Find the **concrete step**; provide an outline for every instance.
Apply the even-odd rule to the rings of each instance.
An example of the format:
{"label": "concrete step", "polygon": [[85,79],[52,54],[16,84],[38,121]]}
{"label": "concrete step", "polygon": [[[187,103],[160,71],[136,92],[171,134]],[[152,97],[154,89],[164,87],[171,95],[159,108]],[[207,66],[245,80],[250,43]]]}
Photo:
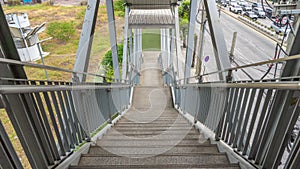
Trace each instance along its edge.
{"label": "concrete step", "polygon": [[108,136],[119,137],[123,135],[124,136],[140,138],[146,138],[159,137],[157,136],[161,137],[173,135],[177,135],[181,136],[183,135],[190,137],[199,137],[199,134],[195,133],[190,133],[184,134],[186,133],[179,133],[181,134],[174,132],[167,132],[154,134],[152,133],[123,133],[117,132],[119,133],[113,132],[115,133],[110,132],[112,133],[108,133],[103,137]]}
{"label": "concrete step", "polygon": [[121,118],[120,123],[128,122],[126,123],[149,123],[154,125],[157,124],[174,124],[172,123],[181,124],[189,123],[184,119],[170,119],[166,120],[158,119],[147,119],[139,118],[137,119],[122,119]]}
{"label": "concrete step", "polygon": [[158,130],[154,131],[156,130],[150,131],[123,131],[121,132],[116,130],[112,131],[114,130],[109,130],[107,134],[116,135],[121,135],[119,134],[131,136],[139,135],[143,136],[141,135],[161,135],[159,134],[164,135],[171,135],[180,133],[181,134],[186,134],[184,133],[191,134],[199,134],[199,132],[194,130],[189,130],[191,131],[185,130],[163,130],[165,131]]}
{"label": "concrete step", "polygon": [[169,122],[165,121],[166,122],[159,121],[143,122],[137,122],[126,120],[122,120],[122,118],[119,122],[118,120],[118,124],[121,125],[125,124],[128,125],[128,124],[133,125],[153,125],[151,126],[156,125],[176,125],[174,124],[178,125],[189,124],[189,122],[187,121],[176,121],[176,124],[174,119],[174,121],[167,121]]}
{"label": "concrete step", "polygon": [[170,126],[175,127],[191,127],[191,124],[187,123],[182,123],[176,124],[178,123],[173,124],[175,123],[167,124],[157,124],[155,125],[147,123],[118,123],[112,127],[117,128],[138,128],[142,127],[145,128],[162,127],[172,127]]}
{"label": "concrete step", "polygon": [[158,168],[165,169],[238,169],[240,168],[238,164],[222,164],[204,165],[192,165],[188,164],[180,165],[179,164],[175,165],[170,165],[170,164],[168,165],[118,165],[110,166],[112,165],[93,166],[92,165],[86,166],[71,166],[70,169],[160,169]]}
{"label": "concrete step", "polygon": [[143,146],[148,147],[146,146],[164,145],[168,146],[171,145],[189,145],[200,144],[202,143],[197,140],[174,140],[144,140],[138,141],[140,140],[133,139],[130,141],[126,140],[122,141],[109,140],[105,139],[107,140],[102,140],[97,142],[97,145],[102,146],[129,146],[127,147]]}
{"label": "concrete step", "polygon": [[[156,154],[162,150],[162,147],[155,146],[151,147],[127,147],[123,146],[107,147],[95,146],[91,146],[88,154],[98,154],[98,155],[115,153],[116,151],[118,155],[137,154],[143,154],[152,155]],[[214,145],[207,144],[205,145],[194,145],[184,146],[178,145],[170,148],[166,150],[166,153],[171,154],[177,154],[182,152],[189,153],[210,153],[210,152],[214,153],[218,153],[218,147]]]}
{"label": "concrete step", "polygon": [[181,127],[172,126],[168,127],[159,127],[155,126],[150,128],[151,127],[144,127],[140,126],[142,127],[112,127],[116,130],[120,132],[126,131],[130,132],[128,131],[163,131],[170,130],[168,131],[173,130],[193,130],[195,129],[191,126]]}
{"label": "concrete step", "polygon": [[[151,140],[156,139],[164,139],[169,140],[181,138],[188,139],[199,139],[203,140],[203,137],[201,135],[197,134],[189,134],[185,135],[175,134],[162,134],[164,135],[159,135],[159,137],[151,136],[153,135],[140,135],[144,137],[142,137],[134,138],[137,139],[147,139]],[[121,136],[120,134],[116,135],[108,135],[106,134],[101,139],[119,140],[122,139],[131,138],[135,136],[137,135],[126,135],[122,137]]]}
{"label": "concrete step", "polygon": [[131,117],[133,118],[126,117],[122,117],[124,118],[119,121],[124,120],[138,119],[147,120],[155,120],[164,121],[168,121],[181,120],[186,121],[183,117],[177,116],[171,117],[167,117],[153,116],[154,117],[148,116],[149,117],[145,116],[140,116],[142,117]]}
{"label": "concrete step", "polygon": [[180,165],[187,164],[201,165],[218,164],[228,164],[228,160],[226,155],[224,154],[226,153],[215,153],[217,154],[209,153],[202,153],[200,154],[187,154],[165,155],[160,155],[152,157],[144,158],[132,158],[116,156],[91,155],[91,154],[82,155],[81,159],[80,160],[79,165],[95,165],[99,166],[104,165],[151,165],[182,164]]}

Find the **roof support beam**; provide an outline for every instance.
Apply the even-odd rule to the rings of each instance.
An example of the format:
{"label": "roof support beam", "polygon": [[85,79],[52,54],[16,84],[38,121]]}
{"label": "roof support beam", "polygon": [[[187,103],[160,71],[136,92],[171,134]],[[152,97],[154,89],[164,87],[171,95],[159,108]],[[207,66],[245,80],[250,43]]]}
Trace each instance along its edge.
{"label": "roof support beam", "polygon": [[127,77],[127,70],[128,58],[127,60],[128,54],[128,28],[129,22],[128,24],[129,20],[128,21],[129,13],[129,7],[127,4],[125,7],[125,18],[124,35],[124,41],[123,52],[122,69],[122,78],[124,81]]}
{"label": "roof support beam", "polygon": [[188,78],[190,77],[191,66],[192,64],[192,60],[194,48],[194,40],[195,28],[197,13],[198,0],[191,0],[190,7],[190,13],[188,35],[188,45],[186,49],[187,50],[186,53],[185,70],[185,73],[184,78],[186,79],[185,82],[186,83],[188,82],[187,79]]}
{"label": "roof support beam", "polygon": [[[77,72],[87,72],[88,70],[90,56],[91,50],[94,34],[96,22],[97,20],[97,16],[99,5],[100,0],[88,0],[88,3],[84,20],[82,28],[82,30],[79,45],[77,50],[76,59],[74,67],[74,71]],[[86,80],[86,75],[79,74],[77,75],[79,82],[85,82]],[[77,80],[77,78],[73,77],[73,81]]]}
{"label": "roof support beam", "polygon": [[[218,16],[217,9],[215,1],[208,0],[204,0],[204,3],[208,19],[208,24],[210,29],[212,42],[214,49],[215,57],[218,70],[222,70],[227,69],[231,67],[229,56],[226,45],[222,30],[222,28],[219,17]],[[226,79],[227,73],[220,73],[219,75],[219,79],[225,81]]]}
{"label": "roof support beam", "polygon": [[176,56],[177,56],[176,59],[177,76],[178,78],[176,79],[180,79],[183,78],[183,58],[181,49],[180,32],[179,23],[178,10],[178,6],[174,6],[175,16],[175,28],[176,44],[176,53],[177,51]]}
{"label": "roof support beam", "polygon": [[112,53],[113,66],[114,72],[114,79],[118,81],[119,79],[120,81],[120,72],[118,60],[118,51],[117,42],[116,33],[115,22],[114,9],[113,4],[113,0],[106,0],[106,4],[108,19],[109,28],[110,36],[110,41]]}

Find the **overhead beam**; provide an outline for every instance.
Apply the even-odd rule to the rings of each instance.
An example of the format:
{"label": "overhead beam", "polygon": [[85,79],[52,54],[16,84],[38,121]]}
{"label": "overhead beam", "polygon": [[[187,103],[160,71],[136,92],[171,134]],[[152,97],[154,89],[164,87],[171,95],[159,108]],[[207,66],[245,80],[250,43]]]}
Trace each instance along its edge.
{"label": "overhead beam", "polygon": [[[90,56],[92,45],[97,17],[100,0],[88,0],[88,3],[84,20],[78,48],[77,50],[75,63],[74,67],[74,71],[77,72],[87,72],[88,70]],[[86,75],[80,74],[77,75],[79,82],[85,82],[86,80]],[[74,76],[73,78],[73,82],[75,80]]]}

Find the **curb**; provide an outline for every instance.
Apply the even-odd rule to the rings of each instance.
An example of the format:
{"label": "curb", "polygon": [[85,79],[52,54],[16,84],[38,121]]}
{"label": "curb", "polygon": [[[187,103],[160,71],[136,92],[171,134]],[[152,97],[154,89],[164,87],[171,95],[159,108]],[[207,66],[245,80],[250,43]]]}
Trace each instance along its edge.
{"label": "curb", "polygon": [[231,17],[237,20],[253,29],[267,37],[272,40],[280,44],[283,37],[279,37],[279,38],[274,37],[275,35],[275,33],[271,32],[268,30],[264,30],[264,28],[262,28],[262,26],[252,23],[251,21],[243,17],[238,15],[239,16],[234,15],[226,10],[222,8],[222,12]]}
{"label": "curb", "polygon": [[281,41],[283,37],[281,36],[275,37],[276,35],[275,33],[268,30],[263,27],[263,26],[255,24],[251,21],[243,17],[240,16],[236,19],[243,23],[259,32],[265,36],[266,36],[274,41],[278,43],[281,43]]}

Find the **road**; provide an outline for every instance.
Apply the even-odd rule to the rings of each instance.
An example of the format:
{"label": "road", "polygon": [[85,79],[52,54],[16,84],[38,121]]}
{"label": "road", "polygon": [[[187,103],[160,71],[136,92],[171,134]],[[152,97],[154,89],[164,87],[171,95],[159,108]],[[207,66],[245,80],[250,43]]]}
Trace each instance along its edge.
{"label": "road", "polygon": [[[223,29],[223,33],[226,43],[228,52],[230,50],[232,41],[233,33],[237,31],[237,38],[236,45],[234,53],[234,60],[238,65],[242,65],[264,61],[269,60],[273,58],[275,53],[276,42],[268,38],[256,31],[228,15],[222,12],[221,17],[221,24]],[[244,69],[253,79],[260,79],[265,73],[268,69],[268,64],[263,66],[258,66],[254,68],[250,68]],[[208,33],[206,33],[205,37],[204,56],[213,56],[213,49],[211,43],[210,37]],[[210,60],[204,64],[206,73],[211,72],[216,70],[215,61],[213,57],[210,57]],[[236,72],[233,72],[235,80],[250,80],[249,76],[245,75],[247,74],[240,70]],[[266,78],[272,78],[274,71],[274,67],[267,76]],[[208,80],[213,80],[217,77],[211,75]],[[231,63],[233,67],[238,66],[234,63]]]}

